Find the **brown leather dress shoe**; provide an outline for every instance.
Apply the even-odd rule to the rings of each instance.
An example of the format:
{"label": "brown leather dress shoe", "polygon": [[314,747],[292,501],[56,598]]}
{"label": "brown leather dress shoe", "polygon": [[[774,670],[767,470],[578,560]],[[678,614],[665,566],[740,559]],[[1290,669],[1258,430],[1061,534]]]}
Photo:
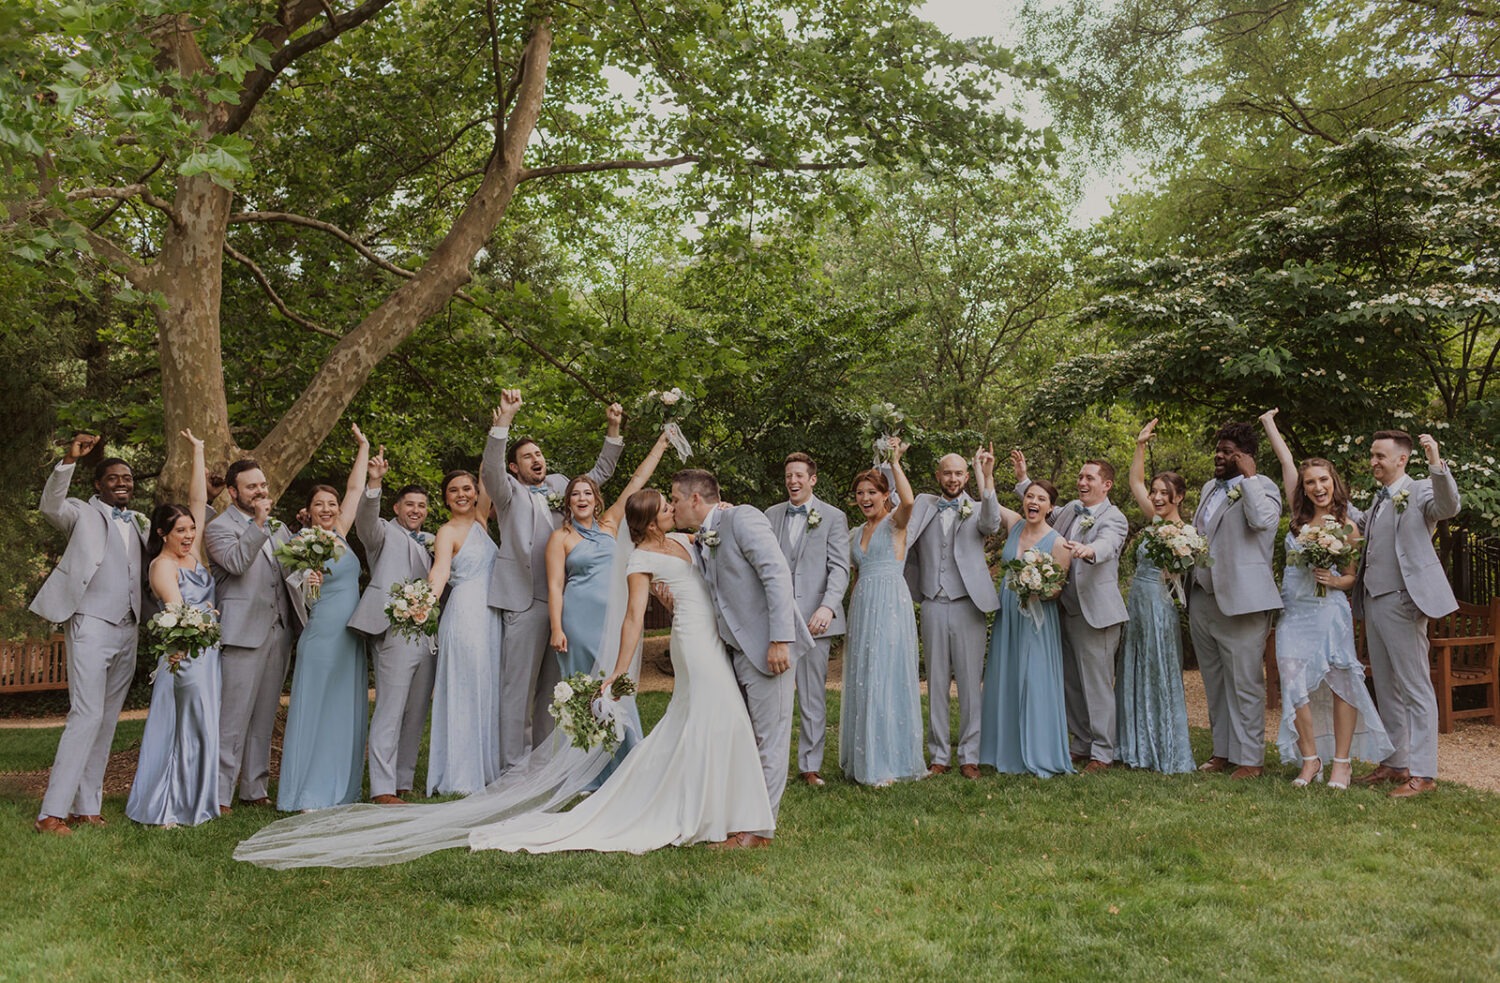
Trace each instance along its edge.
{"label": "brown leather dress shoe", "polygon": [[1198,766],[1198,771],[1206,773],[1215,773],[1228,771],[1230,763],[1227,758],[1219,756],[1213,756],[1209,760]]}
{"label": "brown leather dress shoe", "polygon": [[1413,776],[1404,784],[1400,785],[1389,793],[1390,798],[1408,798],[1434,791],[1437,785],[1434,779],[1425,777]]}
{"label": "brown leather dress shoe", "polygon": [[1260,777],[1263,772],[1263,766],[1254,766],[1242,765],[1230,774],[1230,778],[1236,780],[1242,780]]}
{"label": "brown leather dress shoe", "polygon": [[92,815],[70,814],[67,818],[66,822],[70,826],[88,825],[98,827],[103,827],[109,824],[101,816],[96,814]]}
{"label": "brown leather dress shoe", "polygon": [[232,814],[232,808],[227,805],[219,805],[219,813],[222,818]]}
{"label": "brown leather dress shoe", "polygon": [[801,780],[811,787],[822,787],[826,784],[824,779],[816,771],[809,771],[800,773]]}
{"label": "brown leather dress shoe", "polygon": [[1398,769],[1382,764],[1368,774],[1352,780],[1354,785],[1371,786],[1383,784],[1406,784],[1410,779],[1410,772],[1406,769]]}
{"label": "brown leather dress shoe", "polygon": [[929,776],[938,776],[948,773],[950,769],[949,765],[935,763],[929,766],[928,772]]}
{"label": "brown leather dress shoe", "polygon": [[1108,770],[1110,764],[1096,759],[1090,759],[1086,765],[1082,768],[1082,772],[1086,774],[1092,774]]}
{"label": "brown leather dress shoe", "polygon": [[978,765],[970,763],[961,765],[959,770],[962,777],[969,780],[977,780],[980,776],[980,771]]}
{"label": "brown leather dress shoe", "polygon": [[1072,754],[1070,755],[1071,763],[1076,767],[1083,765],[1091,759],[1088,755]]}
{"label": "brown leather dress shoe", "polygon": [[51,816],[44,816],[34,821],[34,829],[37,833],[58,836],[66,836],[71,835],[72,831],[63,819]]}
{"label": "brown leather dress shoe", "polygon": [[392,794],[383,794],[376,796],[372,796],[370,802],[374,804],[387,805],[406,805],[407,803],[396,795]]}

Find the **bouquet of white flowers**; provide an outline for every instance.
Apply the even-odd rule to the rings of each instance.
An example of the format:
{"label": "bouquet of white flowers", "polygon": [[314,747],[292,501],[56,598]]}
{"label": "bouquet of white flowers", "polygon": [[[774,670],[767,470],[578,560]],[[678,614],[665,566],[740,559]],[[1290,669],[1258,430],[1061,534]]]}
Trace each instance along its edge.
{"label": "bouquet of white flowers", "polygon": [[691,448],[681,430],[680,421],[689,416],[695,404],[694,398],[678,387],[662,391],[652,389],[640,400],[637,413],[640,418],[654,422],[666,435],[682,461],[686,461],[691,454]]}
{"label": "bouquet of white flowers", "polygon": [[[292,572],[313,571],[326,572],[328,565],[340,559],[346,550],[345,544],[335,533],[314,526],[302,529],[287,542],[275,548],[274,556],[281,565]],[[303,595],[309,603],[317,602],[320,595],[320,586],[304,582]]]}
{"label": "bouquet of white flowers", "polygon": [[1040,601],[1055,596],[1066,580],[1066,572],[1048,551],[1032,548],[1022,551],[1019,557],[1005,564],[1006,575],[1005,586],[1018,595],[1021,610],[1029,616],[1040,630],[1042,622],[1042,611]]}
{"label": "bouquet of white flowers", "polygon": [[621,675],[614,682],[609,695],[601,693],[603,679],[597,679],[585,673],[576,673],[556,684],[548,711],[575,747],[585,750],[601,747],[606,751],[613,752],[625,735],[626,725],[622,716],[616,713],[615,698],[632,695],[636,690],[634,681],[628,676]]}
{"label": "bouquet of white flowers", "polygon": [[899,433],[906,419],[905,414],[889,402],[878,402],[871,405],[867,411],[864,428],[866,437],[871,440],[876,465],[890,460],[892,451],[899,445]]}
{"label": "bouquet of white flowers", "polygon": [[390,623],[391,629],[411,640],[436,634],[440,610],[437,597],[426,579],[419,578],[398,582],[392,585],[389,592],[389,601],[383,610]]}
{"label": "bouquet of white flowers", "polygon": [[[1340,522],[1333,516],[1327,514],[1320,525],[1305,524],[1294,540],[1299,549],[1288,552],[1287,561],[1290,565],[1318,569],[1326,569],[1337,572],[1346,568],[1359,556],[1360,544],[1354,541],[1356,530],[1352,523]],[[1318,582],[1315,587],[1315,597],[1327,597],[1327,586]]]}
{"label": "bouquet of white flowers", "polygon": [[1181,605],[1187,603],[1182,578],[1196,566],[1212,567],[1212,560],[1206,538],[1190,524],[1165,521],[1158,517],[1143,531],[1145,554],[1162,572],[1164,581]]}
{"label": "bouquet of white flowers", "polygon": [[[182,653],[183,660],[195,658],[220,642],[221,627],[214,613],[180,601],[167,603],[163,610],[154,615],[147,624],[149,651],[158,656]],[[174,674],[180,671],[181,661],[169,663],[169,671]]]}

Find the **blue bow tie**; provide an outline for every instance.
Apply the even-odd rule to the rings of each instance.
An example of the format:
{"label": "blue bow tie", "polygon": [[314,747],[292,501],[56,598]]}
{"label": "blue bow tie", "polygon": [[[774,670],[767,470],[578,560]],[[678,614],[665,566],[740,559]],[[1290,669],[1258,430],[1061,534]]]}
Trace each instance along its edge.
{"label": "blue bow tie", "polygon": [[804,516],[808,514],[808,507],[805,505],[791,505],[787,511],[787,515],[802,515]]}
{"label": "blue bow tie", "polygon": [[1383,485],[1378,491],[1376,497],[1376,503],[1378,504],[1390,499],[1392,497],[1389,487]]}
{"label": "blue bow tie", "polygon": [[938,507],[939,511],[952,509],[956,510],[960,508],[962,503],[960,499],[946,499],[938,501]]}
{"label": "blue bow tie", "polygon": [[414,530],[409,532],[410,537],[419,544],[423,543],[421,530]]}
{"label": "blue bow tie", "polygon": [[548,493],[549,489],[543,484],[530,486],[529,490],[534,494],[545,495]]}
{"label": "blue bow tie", "polygon": [[111,516],[113,520],[130,519],[130,510],[116,507],[111,507]]}

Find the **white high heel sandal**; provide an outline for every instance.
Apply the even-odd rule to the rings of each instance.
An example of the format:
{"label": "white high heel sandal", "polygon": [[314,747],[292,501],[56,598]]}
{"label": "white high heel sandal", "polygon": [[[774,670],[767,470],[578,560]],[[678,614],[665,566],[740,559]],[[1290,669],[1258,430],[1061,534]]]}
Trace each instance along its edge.
{"label": "white high heel sandal", "polygon": [[[1301,788],[1310,784],[1323,781],[1324,777],[1321,757],[1314,756],[1310,759],[1318,762],[1318,769],[1314,776],[1310,779],[1305,779],[1300,776],[1292,780],[1293,787]],[[1309,759],[1304,759],[1304,762]]]}
{"label": "white high heel sandal", "polygon": [[[1327,783],[1330,789],[1343,790],[1347,790],[1348,786],[1348,782],[1335,782],[1330,778]],[[1331,760],[1334,765],[1343,764],[1347,765],[1351,764],[1351,758],[1343,758],[1335,757]]]}

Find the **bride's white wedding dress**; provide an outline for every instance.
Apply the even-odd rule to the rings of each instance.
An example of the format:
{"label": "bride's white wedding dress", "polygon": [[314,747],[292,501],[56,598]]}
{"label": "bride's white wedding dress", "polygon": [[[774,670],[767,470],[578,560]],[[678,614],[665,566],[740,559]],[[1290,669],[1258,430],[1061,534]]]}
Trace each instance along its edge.
{"label": "bride's white wedding dress", "polygon": [[[674,669],[674,693],[664,716],[598,791],[570,811],[562,814],[528,813],[471,831],[470,848],[540,853],[570,850],[645,852],[665,846],[723,840],[732,832],[772,829],[774,823],[751,724],[728,657],[719,637],[712,602],[705,582],[688,560],[637,548],[628,564],[627,573],[647,573],[671,589],[674,609],[670,648]],[[685,537],[673,536],[686,549],[692,548]]]}
{"label": "bride's white wedding dress", "polygon": [[[609,752],[574,749],[557,729],[548,742],[484,790],[457,801],[402,807],[356,805],[287,818],[269,825],[236,848],[235,859],[280,869],[310,866],[374,866],[406,861],[442,849],[460,847],[537,852],[576,850],[645,852],[665,846],[722,840],[731,832],[772,829],[774,823],[749,716],[719,635],[707,586],[687,559],[629,548],[629,537],[621,536],[620,564],[614,577],[623,588],[624,571],[644,572],[667,585],[675,598],[671,648],[675,676],[673,696],[662,719],[596,792],[569,811],[562,811],[612,761]],[[606,623],[617,639],[625,591],[619,590]],[[615,663],[615,648],[601,652],[596,672]],[[686,537],[673,534],[674,540],[688,548]]]}

